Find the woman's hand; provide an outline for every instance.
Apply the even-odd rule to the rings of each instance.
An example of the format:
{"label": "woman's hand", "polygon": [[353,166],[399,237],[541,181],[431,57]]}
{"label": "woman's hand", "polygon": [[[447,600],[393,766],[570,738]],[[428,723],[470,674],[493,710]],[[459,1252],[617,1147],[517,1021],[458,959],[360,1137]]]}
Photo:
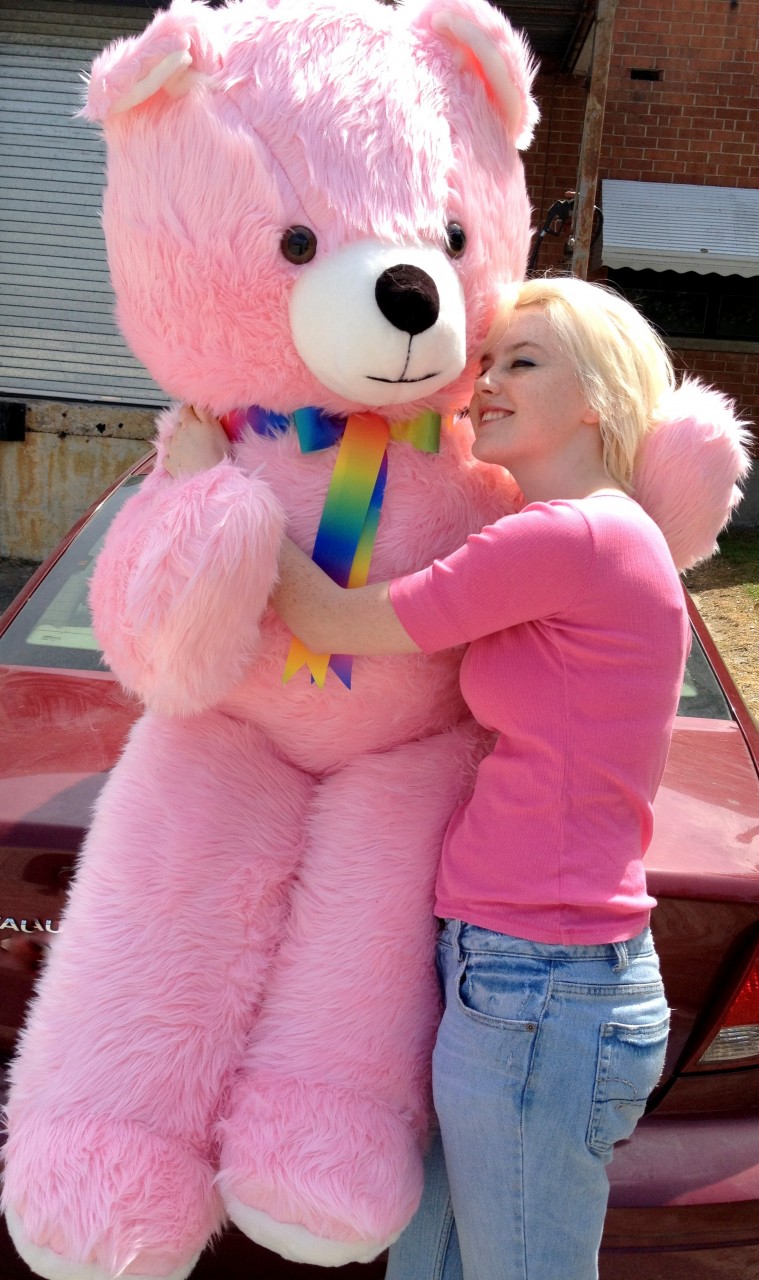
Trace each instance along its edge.
{"label": "woman's hand", "polygon": [[180,409],[178,423],[164,455],[163,466],[175,478],[185,478],[211,468],[230,455],[230,442],[219,421],[203,411],[184,404]]}

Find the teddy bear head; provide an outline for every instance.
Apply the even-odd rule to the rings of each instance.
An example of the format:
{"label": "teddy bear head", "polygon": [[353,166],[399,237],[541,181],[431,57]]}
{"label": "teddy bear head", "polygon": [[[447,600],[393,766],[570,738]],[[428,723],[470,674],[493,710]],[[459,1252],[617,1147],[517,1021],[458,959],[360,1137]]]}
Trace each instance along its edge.
{"label": "teddy bear head", "polygon": [[108,158],[103,220],[120,327],[133,350],[168,394],[220,412],[255,403],[283,414],[306,404],[343,414],[368,408],[405,419],[427,407],[443,413],[466,402],[476,353],[492,317],[498,282],[524,274],[531,218],[518,148],[528,142],[537,114],[530,92],[533,69],[523,41],[485,0],[423,0],[396,10],[373,0],[236,0],[215,10],[193,0],[176,0],[138,37],[114,43],[93,63],[84,115],[103,124]]}

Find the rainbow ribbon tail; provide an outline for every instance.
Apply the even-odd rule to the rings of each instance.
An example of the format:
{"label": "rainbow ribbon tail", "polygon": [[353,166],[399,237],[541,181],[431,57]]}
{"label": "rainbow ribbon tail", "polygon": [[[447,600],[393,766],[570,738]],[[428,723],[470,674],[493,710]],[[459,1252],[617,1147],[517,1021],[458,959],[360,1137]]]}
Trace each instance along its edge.
{"label": "rainbow ribbon tail", "polygon": [[[386,421],[373,413],[351,415],[348,419],[329,486],[312,555],[314,562],[342,587],[365,586],[379,521],[387,474],[387,447],[389,428]],[[352,657],[343,654],[321,655],[311,653],[301,641],[294,636],[283,673],[283,682],[287,682],[303,665],[307,665],[313,682],[323,688],[327,671],[330,667],[347,689],[351,688]]]}
{"label": "rainbow ribbon tail", "polygon": [[[305,664],[310,673],[312,682],[323,688],[325,683],[327,671],[331,663],[331,654],[317,654],[312,651],[296,637],[293,637],[287,658],[283,674],[283,683],[287,683]],[[350,671],[348,684],[350,688]]]}
{"label": "rainbow ribbon tail", "polygon": [[283,683],[286,683],[305,665],[309,671],[312,683],[323,689],[327,672],[330,668],[347,689],[351,688],[352,667],[353,659],[350,655],[326,654],[316,654],[305,646],[297,637],[293,637],[283,674]]}

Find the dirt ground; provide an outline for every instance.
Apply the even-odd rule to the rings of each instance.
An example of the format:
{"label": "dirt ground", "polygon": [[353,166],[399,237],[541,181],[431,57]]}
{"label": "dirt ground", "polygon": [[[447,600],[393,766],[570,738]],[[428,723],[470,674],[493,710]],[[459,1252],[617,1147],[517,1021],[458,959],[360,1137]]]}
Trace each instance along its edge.
{"label": "dirt ground", "polygon": [[745,573],[718,554],[687,573],[685,582],[731,674],[755,720],[759,723],[759,598],[753,598],[745,585]]}

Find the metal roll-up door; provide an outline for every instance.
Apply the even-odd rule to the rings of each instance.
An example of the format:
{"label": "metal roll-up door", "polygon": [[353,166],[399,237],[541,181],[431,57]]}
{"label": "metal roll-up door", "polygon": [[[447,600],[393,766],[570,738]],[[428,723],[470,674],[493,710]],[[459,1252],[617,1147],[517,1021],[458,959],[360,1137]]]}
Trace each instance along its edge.
{"label": "metal roll-up door", "polygon": [[74,116],[84,101],[83,75],[97,53],[112,39],[141,32],[153,14],[147,5],[76,4],[73,0],[0,0],[0,394],[151,405],[165,404],[166,398],[126,347],[116,328],[100,218],[104,170],[104,146],[98,129]]}

